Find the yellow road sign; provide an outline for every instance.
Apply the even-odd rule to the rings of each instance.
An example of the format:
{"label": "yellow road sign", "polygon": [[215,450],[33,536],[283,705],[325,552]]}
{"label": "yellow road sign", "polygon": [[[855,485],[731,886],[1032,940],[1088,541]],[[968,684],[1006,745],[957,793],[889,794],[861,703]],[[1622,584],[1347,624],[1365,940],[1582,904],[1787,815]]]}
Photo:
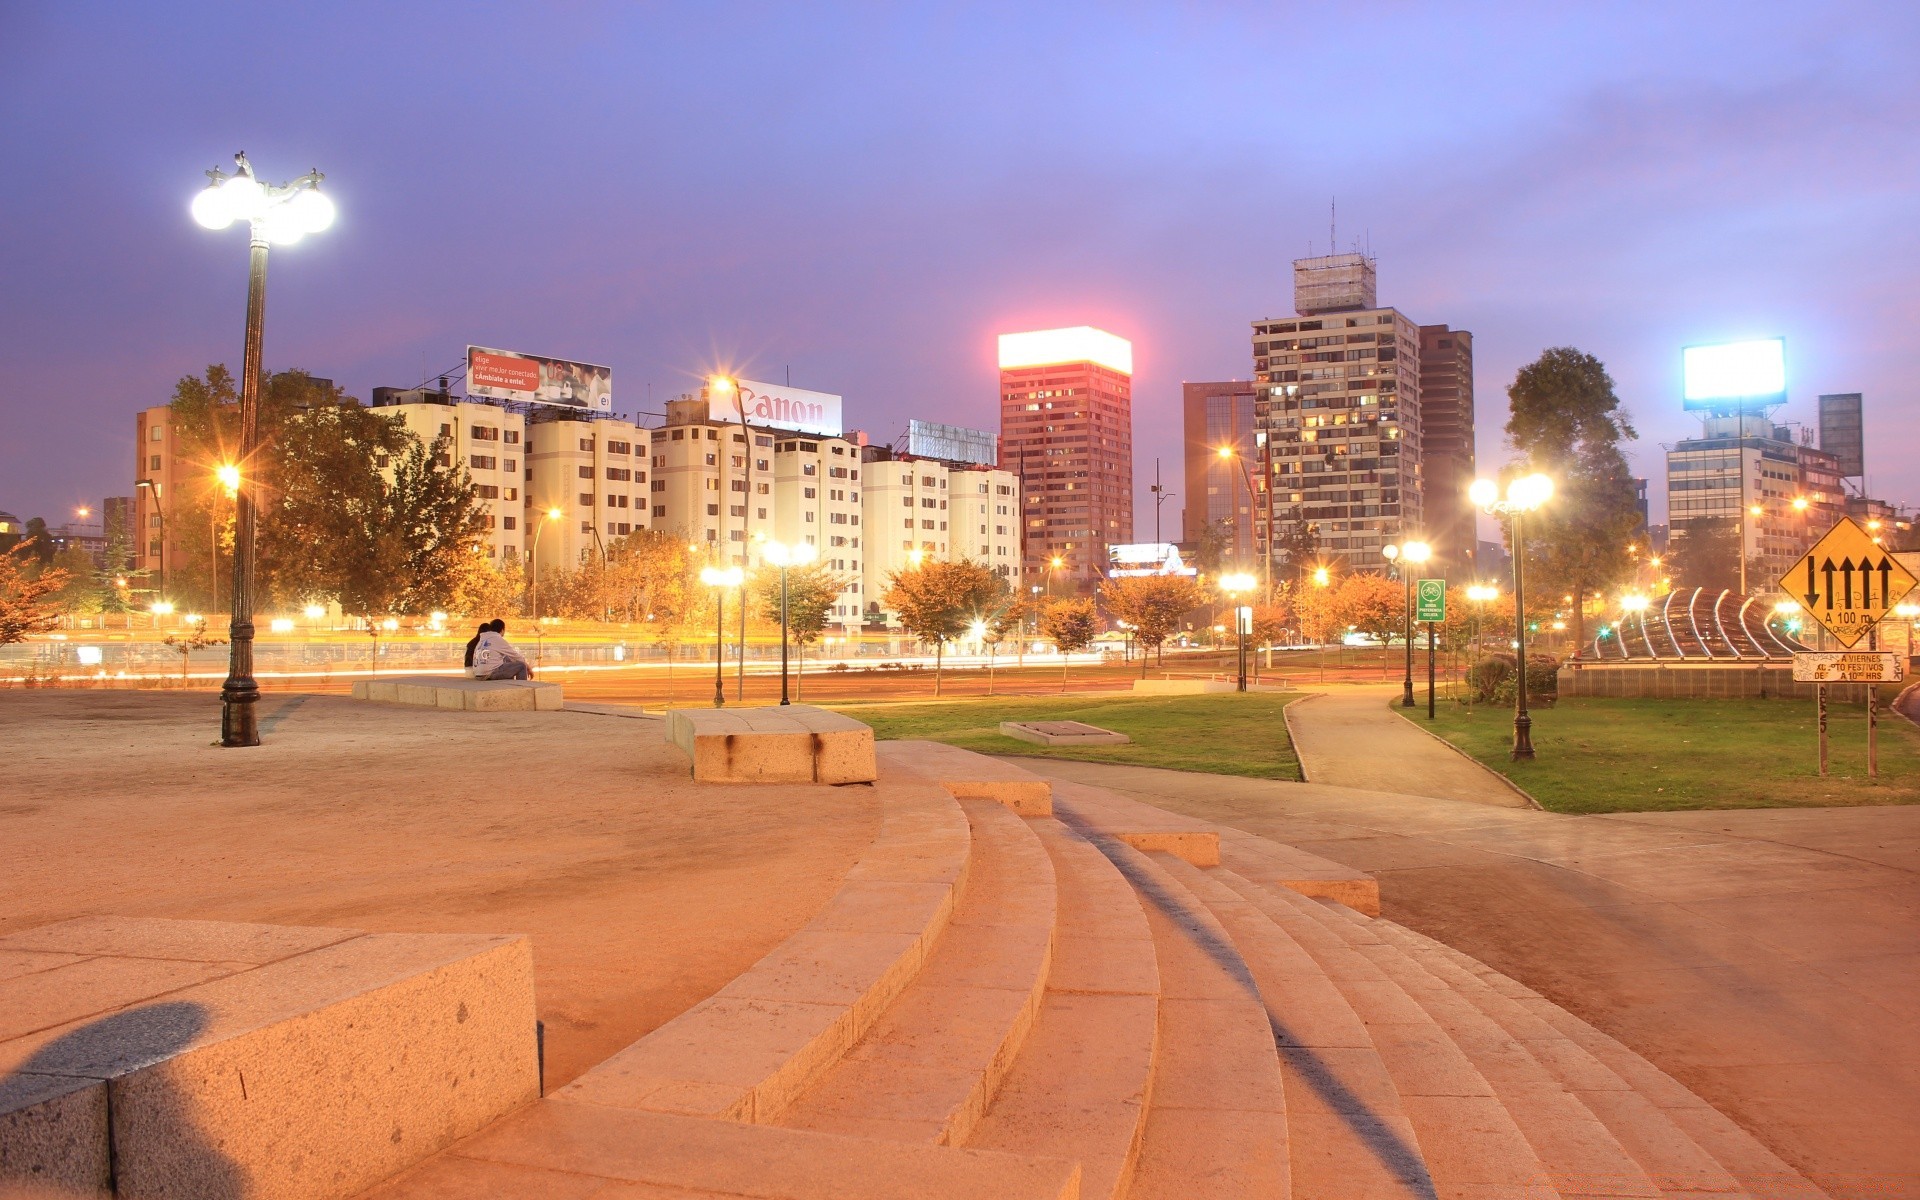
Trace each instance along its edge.
{"label": "yellow road sign", "polygon": [[1851,648],[1915,586],[1916,578],[1851,518],[1841,518],[1779,581],[1778,586],[1800,603],[1806,615],[1819,622],[1844,646]]}

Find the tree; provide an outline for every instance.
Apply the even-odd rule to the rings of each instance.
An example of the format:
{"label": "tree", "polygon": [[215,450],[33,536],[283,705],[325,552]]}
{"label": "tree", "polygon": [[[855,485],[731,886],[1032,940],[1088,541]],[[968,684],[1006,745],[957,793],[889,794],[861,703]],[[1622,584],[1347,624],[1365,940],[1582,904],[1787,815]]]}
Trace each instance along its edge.
{"label": "tree", "polygon": [[21,642],[31,635],[52,630],[61,615],[56,598],[68,581],[67,572],[57,567],[45,567],[29,571],[28,566],[35,561],[34,543],[27,539],[0,553],[0,645]]}
{"label": "tree", "polygon": [[1404,584],[1375,574],[1355,573],[1346,576],[1339,582],[1333,598],[1332,607],[1336,625],[1355,629],[1385,644],[1404,632],[1405,612]]}
{"label": "tree", "polygon": [[[1554,478],[1556,494],[1546,507],[1525,517],[1528,565],[1544,589],[1582,597],[1613,586],[1633,569],[1628,548],[1640,523],[1632,477],[1619,443],[1637,436],[1620,405],[1611,379],[1599,359],[1570,347],[1554,347],[1519,372],[1508,390],[1511,416],[1505,428],[1512,446],[1524,456],[1526,467]],[[1574,605],[1575,646],[1585,644],[1584,603]]]}
{"label": "tree", "polygon": [[105,608],[106,588],[91,554],[80,546],[70,546],[54,555],[49,566],[40,568],[41,573],[54,569],[64,574],[65,582],[51,597],[53,604],[68,618],[98,614]]}
{"label": "tree", "polygon": [[1308,579],[1291,597],[1296,622],[1303,636],[1322,646],[1343,626],[1339,616],[1337,588],[1331,582],[1324,584]]}
{"label": "tree", "polygon": [[486,620],[508,614],[519,615],[521,598],[525,590],[525,572],[518,560],[512,558],[500,564],[486,555],[481,547],[475,545],[453,570],[446,612]]}
{"label": "tree", "polygon": [[1100,586],[1100,597],[1113,617],[1132,627],[1135,639],[1142,647],[1141,672],[1144,679],[1148,668],[1145,649],[1153,649],[1157,656],[1165,640],[1179,629],[1189,612],[1206,604],[1208,598],[1192,576],[1167,575],[1150,575],[1111,578]]}
{"label": "tree", "polygon": [[26,520],[22,542],[27,548],[28,559],[42,567],[51,565],[57,552],[44,518],[34,517]]}
{"label": "tree", "polygon": [[1234,540],[1229,524],[1224,520],[1210,522],[1203,526],[1195,542],[1194,565],[1202,572],[1209,575],[1218,573]]}
{"label": "tree", "polygon": [[932,562],[891,574],[881,603],[896,614],[902,627],[919,638],[935,642],[936,651],[936,697],[941,691],[944,645],[968,629],[973,621],[996,608],[1006,588],[1005,581],[990,569],[967,558],[952,562]]}
{"label": "tree", "polygon": [[[816,562],[787,569],[786,577],[787,637],[803,652],[804,646],[818,639],[827,627],[827,618],[845,593],[849,579]],[[782,583],[778,568],[769,568],[756,573],[751,585],[754,598],[766,619],[777,624],[780,619]],[[795,674],[803,677],[803,656]],[[801,685],[796,678],[796,694]]]}
{"label": "tree", "polygon": [[1730,517],[1695,518],[1675,526],[1665,561],[1667,571],[1677,587],[1698,587],[1716,591],[1737,588],[1740,571],[1740,542],[1737,518]]}
{"label": "tree", "polygon": [[1318,527],[1313,523],[1302,520],[1296,520],[1283,526],[1275,540],[1275,549],[1281,556],[1281,561],[1291,568],[1297,580],[1304,575],[1317,554],[1319,545]]}
{"label": "tree", "polygon": [[1068,673],[1068,655],[1085,649],[1099,632],[1099,618],[1093,601],[1089,598],[1075,598],[1056,601],[1048,605],[1041,618],[1041,630],[1062,654],[1062,692],[1067,691]]}

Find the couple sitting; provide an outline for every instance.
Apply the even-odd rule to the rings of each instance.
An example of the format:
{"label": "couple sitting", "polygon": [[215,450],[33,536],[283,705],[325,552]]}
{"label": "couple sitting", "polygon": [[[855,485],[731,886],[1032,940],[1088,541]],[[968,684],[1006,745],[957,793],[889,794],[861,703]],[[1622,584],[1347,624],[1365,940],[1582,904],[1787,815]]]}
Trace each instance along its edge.
{"label": "couple sitting", "polygon": [[532,678],[529,665],[522,654],[504,638],[505,622],[499,618],[479,626],[475,636],[466,646],[465,663],[474,678],[482,680],[528,680]]}

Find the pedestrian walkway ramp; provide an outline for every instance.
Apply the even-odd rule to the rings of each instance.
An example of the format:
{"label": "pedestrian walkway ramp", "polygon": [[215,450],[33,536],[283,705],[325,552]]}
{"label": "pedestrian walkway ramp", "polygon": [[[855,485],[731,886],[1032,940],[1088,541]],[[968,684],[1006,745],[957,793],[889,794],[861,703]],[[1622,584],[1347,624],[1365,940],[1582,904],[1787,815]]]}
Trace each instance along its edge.
{"label": "pedestrian walkway ramp", "polygon": [[721,991],[576,1080],[368,1193],[383,1200],[495,1196],[848,1198],[965,1197],[1131,1200],[1428,1198],[1816,1200],[1821,1194],[1755,1139],[1639,1056],[1509,978],[1378,916],[1372,879],[1306,853],[1091,787],[1045,781],[1016,766],[921,742],[879,745],[880,831],[837,894],[810,923]]}

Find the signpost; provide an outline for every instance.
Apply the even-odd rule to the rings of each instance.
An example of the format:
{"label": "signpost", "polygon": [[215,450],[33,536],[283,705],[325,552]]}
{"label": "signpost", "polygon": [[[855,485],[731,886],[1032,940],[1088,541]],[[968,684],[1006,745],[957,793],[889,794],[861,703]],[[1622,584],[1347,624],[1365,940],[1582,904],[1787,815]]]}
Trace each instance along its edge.
{"label": "signpost", "polygon": [[1430,722],[1436,718],[1435,635],[1436,625],[1445,620],[1445,604],[1446,582],[1441,579],[1419,579],[1416,584],[1416,619],[1426,624],[1427,634],[1428,698],[1428,715]]}
{"label": "signpost", "polygon": [[1877,778],[1877,684],[1900,681],[1903,672],[1895,655],[1876,652],[1871,635],[1876,625],[1916,586],[1916,577],[1850,517],[1843,517],[1779,580],[1778,586],[1801,605],[1801,610],[1850,651],[1863,637],[1870,638],[1867,653],[1801,653],[1794,656],[1793,679],[1815,682],[1820,776],[1827,775],[1826,683],[1830,682],[1861,682],[1867,684],[1868,778]]}

